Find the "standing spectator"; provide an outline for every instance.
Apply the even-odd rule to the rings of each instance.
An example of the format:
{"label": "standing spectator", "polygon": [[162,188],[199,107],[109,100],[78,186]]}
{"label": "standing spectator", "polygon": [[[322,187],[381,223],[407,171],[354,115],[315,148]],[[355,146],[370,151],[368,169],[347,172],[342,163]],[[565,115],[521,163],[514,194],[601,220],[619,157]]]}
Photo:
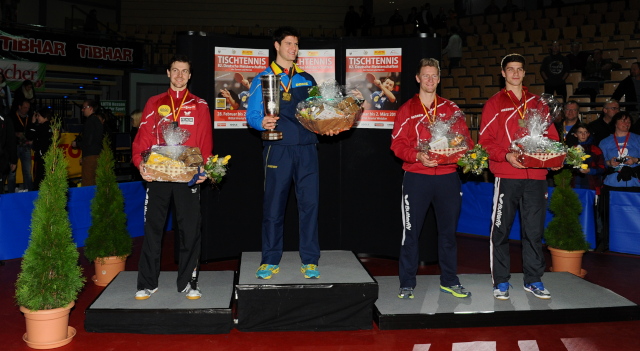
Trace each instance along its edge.
{"label": "standing spectator", "polygon": [[33,190],[39,190],[40,183],[44,177],[44,155],[50,147],[53,132],[50,125],[50,121],[53,116],[53,113],[51,109],[45,107],[38,110],[33,115],[30,127],[27,133],[29,138],[33,141],[32,148],[34,153],[33,172]]}
{"label": "standing spectator", "polygon": [[[440,71],[439,62],[432,58],[426,58],[421,60],[416,73],[416,81],[420,84],[419,93],[399,108],[392,133],[391,148],[396,156],[403,161],[404,178],[402,187],[403,219],[403,234],[399,265],[400,290],[398,298],[413,298],[419,261],[419,238],[429,207],[433,205],[437,218],[438,240],[438,255],[441,273],[440,278],[440,290],[460,298],[468,297],[472,294],[461,285],[457,273],[457,256],[456,229],[462,202],[460,180],[456,170],[457,164],[441,164],[430,158],[427,152],[417,150],[419,140],[430,140],[432,136],[429,127],[438,120],[445,121],[451,119],[454,114],[460,110],[456,104],[437,95],[436,90],[440,80]],[[463,133],[468,146],[474,147],[465,121],[461,118],[453,128]]]}
{"label": "standing spectator", "polygon": [[566,144],[570,147],[580,145],[584,150],[585,154],[591,156],[586,159],[587,168],[576,168],[572,169],[573,174],[572,187],[582,189],[587,189],[594,190],[598,196],[602,185],[602,176],[605,170],[603,154],[600,148],[593,144],[593,140],[586,124],[579,122],[572,127],[570,134],[573,135],[572,142]]}
{"label": "standing spectator", "polygon": [[[32,158],[31,147],[32,141],[28,139],[26,133],[30,126],[31,118],[30,112],[31,106],[30,102],[27,100],[23,100],[22,102],[18,103],[15,112],[11,114],[13,127],[15,132],[15,138],[17,145],[17,156],[20,161],[23,180],[23,191],[32,191]],[[12,193],[15,192],[16,186],[16,172],[14,171],[9,174],[7,182],[8,193]]]}
{"label": "standing spectator", "polygon": [[399,11],[399,9],[396,9],[388,21],[388,24],[392,26],[399,25],[403,25],[404,23],[403,17],[402,16]]}
{"label": "standing spectator", "polygon": [[8,118],[12,104],[12,97],[11,90],[7,83],[4,73],[0,71],[0,115]]}
{"label": "standing spectator", "polygon": [[462,56],[462,39],[458,33],[458,29],[455,25],[450,28],[451,34],[447,45],[442,51],[442,56],[448,55],[449,59],[449,75],[451,75],[451,71],[453,67],[460,67],[461,60]]}
{"label": "standing spectator", "polygon": [[434,22],[434,18],[430,8],[430,3],[425,3],[422,8],[421,13],[422,26],[421,31],[423,33],[430,33]]}
{"label": "standing spectator", "polygon": [[570,70],[578,70],[583,71],[585,67],[587,60],[589,56],[589,53],[584,51],[580,51],[580,46],[581,46],[580,42],[575,41],[570,44],[570,53],[566,56],[569,61]]}
{"label": "standing spectator", "polygon": [[345,16],[343,25],[345,30],[345,36],[357,36],[357,31],[360,26],[361,22],[360,16],[355,10],[353,5],[350,5],[348,11]]}
{"label": "standing spectator", "polygon": [[588,124],[588,129],[593,139],[593,144],[598,145],[602,140],[610,135],[615,131],[615,127],[612,121],[613,117],[620,111],[619,103],[615,100],[610,100],[605,102],[601,113],[599,118],[592,122]]}
{"label": "standing spectator", "polygon": [[194,95],[186,88],[191,76],[191,64],[187,56],[177,55],[170,60],[167,75],[170,80],[170,87],[166,92],[150,97],[143,110],[143,120],[132,147],[134,165],[138,168],[143,179],[147,181],[147,189],[145,205],[144,236],[138,272],[136,300],[146,300],[157,291],[160,271],[162,237],[167,213],[172,202],[176,219],[179,224],[178,236],[180,244],[176,285],[178,292],[186,293],[186,298],[190,300],[199,299],[202,295],[198,285],[199,262],[201,249],[201,233],[200,184],[205,181],[206,176],[200,176],[192,187],[182,183],[154,181],[150,174],[144,170],[141,153],[154,146],[165,142],[162,131],[171,125],[187,130],[190,134],[184,145],[200,148],[203,160],[207,160],[212,153],[213,141],[210,111],[206,101]]}
{"label": "standing spectator", "polygon": [[625,99],[625,102],[635,102],[635,105],[627,106],[624,110],[631,112],[631,115],[637,120],[639,110],[638,106],[640,103],[640,62],[635,62],[631,64],[629,76],[622,80],[612,95],[612,99],[620,101],[624,95]]}
{"label": "standing spectator", "polygon": [[636,168],[640,162],[640,136],[630,132],[631,122],[631,117],[627,111],[621,111],[614,116],[612,122],[615,127],[614,133],[600,142],[600,147],[602,151],[607,169],[602,190],[602,199],[603,225],[601,234],[597,239],[596,251],[601,252],[608,251],[609,247],[609,220],[608,216],[609,200],[610,190],[640,191],[640,182]]}
{"label": "standing spectator", "polygon": [[544,81],[545,87],[545,93],[552,94],[556,93],[562,97],[565,102],[567,98],[566,79],[568,78],[570,70],[569,71],[570,65],[569,60],[560,53],[560,46],[558,42],[554,41],[551,47],[550,55],[543,60],[540,70],[541,75]]}
{"label": "standing spectator", "polygon": [[373,20],[370,13],[369,12],[366,7],[361,5],[359,8],[360,10],[361,33],[361,36],[367,36],[370,34],[369,31],[373,23]]}
{"label": "standing spectator", "polygon": [[83,26],[84,32],[91,33],[98,33],[99,31],[97,15],[97,11],[93,8],[87,15],[85,19],[84,28]]}
{"label": "standing spectator", "polygon": [[0,115],[0,194],[4,193],[4,184],[8,177],[8,175],[15,172],[17,164],[17,151],[16,136],[13,125],[12,119],[8,116]]}
{"label": "standing spectator", "polygon": [[420,28],[420,14],[418,13],[417,6],[416,8],[415,6],[411,8],[410,12],[407,17],[406,24],[411,25],[412,29],[413,28],[411,33],[416,33]]}
{"label": "standing spectator", "polygon": [[26,100],[30,103],[30,106],[35,106],[36,102],[36,95],[32,81],[28,80],[24,80],[20,87],[17,88],[13,97],[13,103],[12,108],[13,110],[17,109],[19,104]]}
{"label": "standing spectator", "polygon": [[[517,160],[518,153],[510,151],[511,143],[515,138],[514,134],[520,129],[528,108],[544,110],[545,106],[541,105],[539,97],[531,93],[523,85],[525,58],[518,54],[511,54],[504,57],[501,62],[502,72],[506,86],[486,102],[482,112],[479,143],[485,147],[489,154],[489,164],[491,172],[495,175],[494,202],[493,207],[491,237],[491,268],[495,299],[509,300],[510,274],[509,233],[518,208],[520,210],[523,247],[524,290],[541,299],[551,299],[551,294],[544,286],[541,280],[545,267],[545,261],[542,249],[542,236],[544,229],[547,189],[546,175],[548,169],[527,168]],[[554,140],[559,140],[555,127],[549,126],[546,136]]]}
{"label": "standing spectator", "polygon": [[79,148],[82,152],[82,186],[91,186],[96,185],[95,180],[97,165],[97,160],[102,149],[102,144],[104,133],[104,128],[103,121],[97,113],[100,109],[98,102],[94,100],[87,100],[83,102],[82,113],[86,119],[81,133],[76,140],[72,142],[72,148]]}
{"label": "standing spectator", "polygon": [[446,28],[447,22],[448,17],[443,7],[439,7],[439,12],[434,19],[434,28],[437,30],[442,28]]}

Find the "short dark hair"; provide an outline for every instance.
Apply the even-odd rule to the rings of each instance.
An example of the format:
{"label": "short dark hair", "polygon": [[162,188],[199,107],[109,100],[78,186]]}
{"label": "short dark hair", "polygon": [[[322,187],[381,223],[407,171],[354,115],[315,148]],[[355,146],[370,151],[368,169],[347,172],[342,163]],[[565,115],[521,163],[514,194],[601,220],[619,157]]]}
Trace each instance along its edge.
{"label": "short dark hair", "polygon": [[170,60],[167,67],[167,70],[171,71],[171,67],[174,62],[183,62],[188,64],[191,71],[191,69],[192,64],[187,55],[179,54],[175,54]]}
{"label": "short dark hair", "polygon": [[516,53],[506,55],[501,62],[501,67],[503,71],[506,68],[507,64],[513,62],[518,62],[522,63],[524,69],[524,67],[526,62],[525,57],[521,55]]}
{"label": "short dark hair", "polygon": [[631,66],[636,65],[637,65],[639,69],[640,67],[640,62],[636,61],[637,62],[633,62],[631,65]]}
{"label": "short dark hair", "polygon": [[96,100],[90,99],[84,101],[88,104],[86,105],[90,107],[94,110],[94,113],[96,113],[98,112],[100,108],[100,104]]}
{"label": "short dark hair", "polygon": [[633,121],[633,120],[629,112],[625,111],[620,111],[613,116],[611,123],[614,125],[618,122],[617,121],[627,118]]}
{"label": "short dark hair", "polygon": [[50,121],[53,116],[53,110],[49,107],[42,107],[36,112],[40,115],[46,119]]}
{"label": "short dark hair", "polygon": [[274,43],[277,42],[281,45],[282,40],[288,36],[293,36],[299,39],[299,35],[298,31],[294,28],[290,26],[284,26],[276,29],[273,34],[273,39]]}

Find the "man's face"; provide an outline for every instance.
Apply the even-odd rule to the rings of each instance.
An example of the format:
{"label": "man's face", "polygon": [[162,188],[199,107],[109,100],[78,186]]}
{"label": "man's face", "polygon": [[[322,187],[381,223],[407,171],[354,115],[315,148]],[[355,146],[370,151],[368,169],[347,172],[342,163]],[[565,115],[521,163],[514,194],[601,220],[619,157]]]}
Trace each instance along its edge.
{"label": "man's face", "polygon": [[83,103],[82,112],[84,117],[87,117],[92,115],[94,111],[92,107],[87,104],[89,103],[85,102]]}
{"label": "man's face", "polygon": [[189,80],[191,76],[190,69],[190,65],[186,62],[176,61],[171,64],[170,70],[167,70],[167,74],[170,79],[170,85],[173,90],[180,91],[185,89]]}
{"label": "man's face", "polygon": [[636,63],[633,63],[630,68],[630,72],[631,76],[635,78],[640,80],[640,64]]}
{"label": "man's face", "polygon": [[438,85],[440,81],[440,77],[438,71],[436,67],[429,66],[425,66],[420,69],[420,74],[416,76],[416,80],[420,86],[420,90],[429,93],[435,93]]}
{"label": "man's face", "polygon": [[391,79],[386,79],[382,84],[382,86],[386,88],[387,90],[392,91],[394,88],[395,84],[393,80]]}
{"label": "man's face", "polygon": [[579,108],[577,104],[568,104],[565,108],[565,121],[570,125],[574,124],[577,121],[578,117],[578,112]]}
{"label": "man's face", "polygon": [[518,62],[509,62],[502,71],[502,75],[505,79],[507,83],[513,86],[521,86],[523,79],[525,75],[525,71],[522,63]]}
{"label": "man's face", "polygon": [[558,43],[556,42],[554,42],[551,48],[551,51],[553,55],[557,55],[560,51],[560,47]]}
{"label": "man's face", "polygon": [[30,108],[30,103],[25,101],[19,106],[18,110],[19,114],[24,116],[25,115],[27,114]]}
{"label": "man's face", "polygon": [[617,113],[620,111],[619,104],[616,102],[610,102],[603,107],[603,111],[605,115],[609,118],[611,118]]}
{"label": "man's face", "polygon": [[[298,38],[294,36],[286,36],[280,43],[276,42],[274,44],[277,54],[281,59],[292,62],[297,58],[298,52]],[[287,66],[283,68],[288,68]]]}

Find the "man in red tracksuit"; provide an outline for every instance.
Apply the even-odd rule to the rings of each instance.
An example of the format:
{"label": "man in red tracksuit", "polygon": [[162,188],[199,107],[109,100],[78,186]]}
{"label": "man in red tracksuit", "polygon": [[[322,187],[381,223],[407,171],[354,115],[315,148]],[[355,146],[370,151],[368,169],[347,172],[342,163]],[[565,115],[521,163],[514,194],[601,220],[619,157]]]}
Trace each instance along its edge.
{"label": "man in red tracksuit", "polygon": [[194,147],[199,147],[204,161],[211,155],[213,146],[211,116],[206,101],[189,92],[187,84],[191,76],[191,63],[185,55],[176,55],[170,62],[167,74],[170,79],[170,87],[167,92],[151,97],[146,103],[137,135],[132,145],[133,164],[139,168],[142,178],[147,181],[147,196],[145,202],[145,235],[139,265],[136,300],[147,300],[157,289],[160,270],[161,244],[166,217],[172,198],[179,227],[180,243],[177,291],[186,293],[187,299],[198,299],[202,296],[197,283],[201,240],[200,185],[207,177],[200,176],[196,184],[191,187],[184,183],[152,181],[151,176],[141,168],[142,157],[141,153],[153,146],[165,143],[162,132],[164,126],[170,124],[189,131],[190,135],[184,145]]}
{"label": "man in red tracksuit", "polygon": [[[547,184],[546,179],[547,169],[525,168],[517,159],[517,154],[510,151],[511,142],[515,139],[514,134],[524,126],[524,119],[527,109],[547,109],[539,101],[539,97],[529,92],[522,84],[525,73],[524,67],[525,61],[524,56],[517,54],[511,54],[504,57],[501,64],[502,74],[506,81],[506,87],[488,100],[483,109],[480,131],[479,144],[483,145],[489,154],[489,168],[495,176],[494,200],[493,207],[491,237],[491,267],[495,298],[501,300],[509,300],[510,275],[509,234],[517,209],[521,209],[524,283],[524,289],[539,298],[548,299],[552,296],[545,288],[541,280],[545,267],[544,255],[542,249],[542,238],[546,213]],[[559,140],[557,129],[550,123],[546,136],[554,140]]]}
{"label": "man in red tracksuit", "polygon": [[[456,104],[437,95],[436,90],[441,77],[439,63],[435,58],[421,59],[415,77],[420,86],[420,91],[410,100],[401,106],[397,113],[392,134],[391,148],[397,157],[404,161],[402,167],[405,171],[402,191],[403,237],[399,263],[400,292],[398,298],[413,298],[419,259],[418,239],[429,207],[433,204],[437,219],[438,237],[438,253],[441,272],[440,281],[440,291],[462,298],[467,297],[472,294],[462,286],[457,276],[457,255],[456,230],[462,201],[460,180],[456,170],[457,164],[438,164],[438,160],[430,159],[428,152],[416,150],[420,140],[430,140],[432,136],[429,126],[439,120],[448,120],[460,110]],[[465,120],[461,118],[450,128],[463,135],[468,147],[474,147]]]}

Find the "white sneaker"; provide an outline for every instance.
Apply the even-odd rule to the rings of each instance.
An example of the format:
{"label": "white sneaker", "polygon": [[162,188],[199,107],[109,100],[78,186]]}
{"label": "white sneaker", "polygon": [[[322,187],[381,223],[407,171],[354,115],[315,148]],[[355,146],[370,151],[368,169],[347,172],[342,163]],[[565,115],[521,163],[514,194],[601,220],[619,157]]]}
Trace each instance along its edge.
{"label": "white sneaker", "polygon": [[146,289],[138,290],[136,294],[135,295],[135,299],[140,300],[144,300],[148,299],[151,295],[152,294],[154,293],[159,289],[157,288],[153,289]]}
{"label": "white sneaker", "polygon": [[200,299],[202,295],[199,289],[199,287],[196,282],[196,289],[192,288],[190,283],[189,283],[182,292],[186,292],[187,293],[186,295],[187,299],[194,300]]}

